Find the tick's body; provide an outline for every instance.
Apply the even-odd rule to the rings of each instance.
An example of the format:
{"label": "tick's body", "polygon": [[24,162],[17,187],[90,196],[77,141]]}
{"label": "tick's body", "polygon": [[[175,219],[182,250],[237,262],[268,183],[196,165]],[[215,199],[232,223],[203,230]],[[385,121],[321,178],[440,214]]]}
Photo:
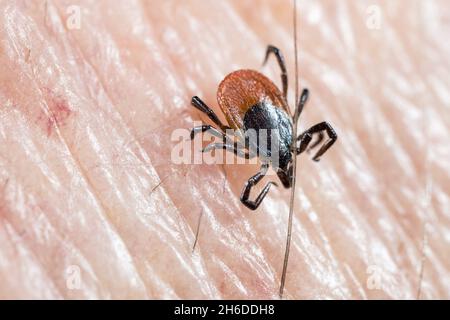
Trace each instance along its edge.
{"label": "tick's body", "polygon": [[[239,70],[230,74],[223,80],[219,86],[217,96],[218,102],[231,128],[237,130],[241,130],[241,139],[246,136],[250,129],[258,134],[263,128],[268,133],[266,143],[257,143],[260,141],[250,141],[248,148],[250,154],[257,154],[263,161],[267,162],[272,156],[272,152],[271,147],[276,144],[279,148],[278,153],[280,162],[285,162],[290,160],[290,147],[292,144],[292,121],[286,101],[282,94],[272,81],[260,73],[252,70]],[[272,141],[272,135],[276,141]]]}
{"label": "tick's body", "polygon": [[285,99],[282,94],[272,81],[257,71],[251,70],[238,70],[226,76],[219,86],[217,93],[217,101],[228,122],[230,127],[234,129],[240,129],[244,128],[244,119],[247,112],[254,106],[266,102],[289,113],[289,109]]}
{"label": "tick's body", "polygon": [[[327,131],[329,138],[312,159],[318,161],[320,156],[336,141],[337,136],[331,126],[325,122],[320,123],[307,130],[294,139],[293,134],[293,126],[294,120],[287,104],[287,75],[283,57],[277,48],[269,46],[266,53],[266,60],[270,53],[275,54],[282,71],[283,94],[267,77],[256,71],[250,70],[238,70],[228,75],[219,86],[217,94],[218,103],[224,113],[229,126],[223,125],[213,111],[197,97],[192,97],[192,103],[194,107],[207,114],[214,123],[219,126],[220,130],[208,125],[196,127],[190,132],[193,139],[196,133],[207,131],[215,136],[223,138],[223,143],[213,143],[204,148],[203,152],[215,149],[226,149],[234,152],[237,156],[251,158],[258,155],[262,163],[261,170],[255,175],[249,179],[241,194],[241,202],[249,208],[255,210],[268,192],[272,182],[268,182],[254,202],[249,199],[250,189],[262,179],[271,165],[286,188],[290,188],[292,181],[292,153],[296,152],[298,154],[306,150],[314,134],[318,134],[318,139],[309,149],[313,148],[321,142],[323,137],[323,131]],[[261,143],[260,139],[254,140],[248,139],[247,132],[259,133],[263,129],[267,130],[267,143]],[[298,110],[295,114],[299,116],[308,97],[308,91],[304,89],[297,106]],[[238,141],[234,144],[227,143],[228,129],[234,129]],[[277,156],[277,161],[272,161],[275,152]],[[298,140],[301,145],[296,146]]]}
{"label": "tick's body", "polygon": [[[257,152],[260,157],[270,159],[275,151],[277,151],[281,162],[289,162],[291,158],[292,132],[292,121],[285,111],[274,105],[269,99],[258,103],[251,107],[246,113],[244,117],[244,124],[243,129],[245,134],[251,130],[255,130],[258,134],[261,130],[266,130],[267,134],[267,141],[266,146],[258,142],[261,140],[256,140],[256,145],[249,144],[249,148],[252,151]],[[273,146],[277,146],[277,150],[271,150]],[[283,167],[282,163],[279,167]]]}

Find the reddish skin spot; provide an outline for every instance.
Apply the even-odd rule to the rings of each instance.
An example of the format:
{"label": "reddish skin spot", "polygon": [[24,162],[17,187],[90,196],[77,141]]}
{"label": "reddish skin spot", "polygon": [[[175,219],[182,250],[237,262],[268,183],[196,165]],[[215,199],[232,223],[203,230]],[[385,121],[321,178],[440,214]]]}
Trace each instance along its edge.
{"label": "reddish skin spot", "polygon": [[73,112],[70,107],[66,99],[64,99],[61,95],[57,95],[55,92],[48,88],[43,88],[44,98],[48,108],[48,110],[43,110],[38,118],[38,120],[43,122],[47,133],[47,136],[50,137],[56,128],[60,128],[65,125],[67,120]]}

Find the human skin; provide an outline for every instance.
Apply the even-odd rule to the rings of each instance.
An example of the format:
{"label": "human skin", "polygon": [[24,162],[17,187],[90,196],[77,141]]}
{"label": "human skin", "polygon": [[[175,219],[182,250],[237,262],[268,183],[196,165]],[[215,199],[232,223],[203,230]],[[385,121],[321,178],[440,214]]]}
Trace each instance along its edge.
{"label": "human skin", "polygon": [[[256,212],[246,209],[238,199],[245,181],[259,170],[256,164],[175,164],[171,155],[177,141],[171,140],[174,129],[190,129],[196,121],[210,121],[190,105],[191,96],[198,95],[223,118],[215,97],[220,80],[236,69],[252,69],[261,71],[280,86],[279,70],[274,58],[263,69],[261,65],[267,44],[277,45],[285,55],[289,77],[289,103],[293,106],[295,77],[291,1],[174,1],[170,0],[132,1],[22,1],[4,0],[0,2],[0,298],[75,299],[169,298],[206,299],[277,299],[287,231],[289,190],[273,187]],[[450,198],[449,91],[450,73],[448,36],[450,7],[446,1],[298,1],[300,86],[309,88],[311,95],[300,120],[299,132],[325,119],[336,129],[339,139],[317,164],[306,154],[299,155],[292,241],[284,299],[411,299],[450,298]],[[73,28],[73,5],[80,9],[80,28]],[[278,181],[272,174],[254,188],[253,199],[267,181]],[[202,217],[195,252],[191,252],[200,213]]]}

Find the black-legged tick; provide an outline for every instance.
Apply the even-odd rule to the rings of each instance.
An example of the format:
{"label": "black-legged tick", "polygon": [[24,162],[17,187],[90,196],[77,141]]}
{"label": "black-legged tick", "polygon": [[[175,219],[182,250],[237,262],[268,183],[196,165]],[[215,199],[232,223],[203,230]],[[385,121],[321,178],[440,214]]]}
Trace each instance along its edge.
{"label": "black-legged tick", "polygon": [[[224,143],[212,143],[201,151],[205,152],[215,149],[224,149],[234,152],[237,156],[249,159],[258,155],[262,163],[260,171],[249,179],[245,185],[240,198],[241,202],[252,210],[257,209],[268,192],[273,182],[268,182],[261,192],[254,201],[249,199],[251,188],[257,184],[266,174],[271,165],[285,188],[290,188],[292,184],[292,164],[293,152],[299,154],[315,147],[321,143],[326,132],[329,138],[315,154],[313,160],[318,161],[323,154],[330,148],[337,139],[337,135],[329,123],[323,122],[316,124],[293,139],[293,123],[297,123],[298,118],[308,98],[309,91],[304,88],[298,102],[296,111],[297,119],[291,114],[287,102],[288,79],[284,59],[279,49],[269,44],[266,53],[264,64],[271,53],[275,55],[280,66],[283,92],[278,89],[274,83],[262,74],[253,70],[239,70],[227,75],[218,87],[217,98],[218,103],[227,120],[229,126],[223,124],[214,112],[197,95],[192,98],[192,105],[207,115],[220,129],[215,128],[210,125],[204,125],[192,128],[191,139],[198,133],[207,131],[215,136],[223,138]],[[267,143],[262,144],[260,139],[256,139],[257,143],[249,143],[247,131],[252,130],[257,134],[263,129],[267,130]],[[233,144],[225,143],[229,129],[233,129],[234,134],[239,140]],[[272,146],[277,146],[278,162],[271,161],[274,151]],[[309,146],[314,134],[317,134],[317,140]]]}

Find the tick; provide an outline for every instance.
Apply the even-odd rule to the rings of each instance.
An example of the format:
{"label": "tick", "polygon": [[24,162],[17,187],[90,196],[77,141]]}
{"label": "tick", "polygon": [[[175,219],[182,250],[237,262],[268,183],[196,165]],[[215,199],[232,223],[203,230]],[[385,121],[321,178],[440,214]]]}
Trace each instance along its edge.
{"label": "tick", "polygon": [[[222,123],[212,109],[205,104],[199,97],[194,96],[191,102],[194,107],[207,115],[218,128],[208,125],[194,127],[191,132],[191,140],[197,133],[206,131],[216,137],[223,138],[223,143],[211,143],[201,151],[205,152],[217,149],[223,149],[233,152],[236,156],[248,159],[258,156],[261,163],[261,167],[258,173],[248,179],[241,193],[240,200],[249,209],[254,210],[258,208],[274,182],[267,183],[255,200],[250,200],[251,189],[261,181],[271,166],[285,188],[291,188],[293,179],[292,166],[294,153],[298,154],[315,148],[321,144],[326,133],[328,138],[313,156],[313,161],[319,161],[320,157],[337,141],[337,134],[329,123],[321,122],[313,126],[297,136],[293,136],[293,126],[297,121],[308,99],[309,93],[308,89],[303,89],[293,116],[291,113],[287,101],[288,79],[284,57],[279,49],[270,45],[267,48],[264,63],[265,64],[272,53],[275,57],[281,70],[282,92],[272,81],[262,74],[253,70],[238,70],[227,75],[218,87],[217,96],[218,103],[229,125]],[[262,139],[256,139],[256,143],[249,143],[249,132],[255,133],[258,137],[261,130],[267,130],[267,143],[261,143]],[[234,136],[236,142],[232,144],[227,142],[230,134]],[[276,153],[278,161],[273,161],[272,155]],[[314,136],[316,141],[311,143]],[[272,149],[276,146],[276,150]]]}

